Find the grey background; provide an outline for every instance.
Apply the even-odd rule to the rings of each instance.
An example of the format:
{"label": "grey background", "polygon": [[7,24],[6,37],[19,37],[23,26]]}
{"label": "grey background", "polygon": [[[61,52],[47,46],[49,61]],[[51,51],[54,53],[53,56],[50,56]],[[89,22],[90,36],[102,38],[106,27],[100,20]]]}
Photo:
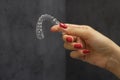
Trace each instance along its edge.
{"label": "grey background", "polygon": [[[80,24],[84,24],[92,26],[94,28],[110,38],[119,45],[120,45],[120,36],[119,38],[120,30],[120,0],[67,0],[66,6],[67,4],[66,13],[66,19],[68,23]],[[90,65],[81,61],[79,61],[72,59],[68,57],[67,60],[68,64],[66,70],[67,68],[67,80],[119,80],[112,74],[107,71],[106,71],[95,66]]]}
{"label": "grey background", "polygon": [[[50,14],[64,22],[65,11],[64,13],[65,5],[64,7],[65,1],[63,0],[39,0],[0,0],[0,80],[65,80],[65,50],[63,46],[62,38],[60,38],[61,34],[55,33],[50,32],[50,28],[51,26],[47,24],[44,27],[44,29],[45,39],[41,40],[36,39],[36,32],[35,34],[36,24],[41,14],[45,14],[46,13]],[[59,5],[58,2],[58,1],[59,1]]]}
{"label": "grey background", "polygon": [[[46,27],[47,32],[46,30],[45,34],[48,35],[45,40],[40,41],[36,39],[35,28],[38,18],[41,14],[48,13],[59,19],[60,21],[77,24],[87,24],[93,27],[97,30],[101,32],[110,38],[114,41],[119,45],[120,43],[119,33],[120,19],[119,15],[120,11],[120,4],[119,6],[120,1],[118,0],[65,0],[0,0],[0,80],[64,80],[66,75],[66,80],[118,80],[113,74],[109,72],[99,68],[95,66],[90,65],[81,61],[74,60],[69,57],[69,51],[66,50],[66,62],[65,59],[65,51],[62,46],[63,46],[63,43],[60,37],[61,36],[58,32],[54,34],[49,31],[49,27]],[[65,63],[66,65],[66,71],[65,68]]]}

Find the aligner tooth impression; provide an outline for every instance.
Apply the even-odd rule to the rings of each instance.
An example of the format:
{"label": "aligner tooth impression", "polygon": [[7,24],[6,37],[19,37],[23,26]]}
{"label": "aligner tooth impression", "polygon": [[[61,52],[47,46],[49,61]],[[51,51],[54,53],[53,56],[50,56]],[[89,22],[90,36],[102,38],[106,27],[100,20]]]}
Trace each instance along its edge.
{"label": "aligner tooth impression", "polygon": [[55,25],[60,23],[59,22],[56,18],[53,17],[53,16],[46,14],[44,14],[40,16],[36,25],[36,33],[37,39],[41,39],[40,40],[45,38],[43,30],[43,25],[42,25],[44,21],[49,21]]}

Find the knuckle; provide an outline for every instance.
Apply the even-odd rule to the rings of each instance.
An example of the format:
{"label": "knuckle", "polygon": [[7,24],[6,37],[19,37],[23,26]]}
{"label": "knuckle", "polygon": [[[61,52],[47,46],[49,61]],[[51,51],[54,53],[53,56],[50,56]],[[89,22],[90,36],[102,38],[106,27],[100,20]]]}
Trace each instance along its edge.
{"label": "knuckle", "polygon": [[81,29],[82,28],[85,30],[89,30],[93,29],[91,26],[87,25],[82,25]]}

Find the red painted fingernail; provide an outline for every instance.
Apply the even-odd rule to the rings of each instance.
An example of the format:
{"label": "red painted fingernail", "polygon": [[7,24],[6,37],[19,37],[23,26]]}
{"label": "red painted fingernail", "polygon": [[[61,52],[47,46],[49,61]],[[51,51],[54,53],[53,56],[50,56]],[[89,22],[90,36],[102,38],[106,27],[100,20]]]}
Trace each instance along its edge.
{"label": "red painted fingernail", "polygon": [[65,29],[68,27],[63,23],[60,23],[59,26]]}
{"label": "red painted fingernail", "polygon": [[82,47],[83,46],[79,43],[75,44],[74,43],[74,48],[81,49]]}
{"label": "red painted fingernail", "polygon": [[85,49],[84,51],[83,49],[83,54],[89,54],[90,52],[90,50]]}
{"label": "red painted fingernail", "polygon": [[67,37],[66,40],[68,42],[72,42],[72,38],[71,37]]}

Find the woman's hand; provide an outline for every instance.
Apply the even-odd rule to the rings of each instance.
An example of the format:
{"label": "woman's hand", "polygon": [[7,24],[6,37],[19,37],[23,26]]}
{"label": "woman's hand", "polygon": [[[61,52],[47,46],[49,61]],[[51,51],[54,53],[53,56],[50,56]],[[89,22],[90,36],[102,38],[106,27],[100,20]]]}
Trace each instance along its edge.
{"label": "woman's hand", "polygon": [[[117,72],[116,71],[113,67],[116,65],[119,67],[120,67],[120,50],[118,45],[117,45],[111,40],[100,33],[89,26],[84,25],[80,25],[66,24],[60,23],[60,25],[56,25],[51,28],[51,31],[56,32],[57,32],[61,31],[63,34],[64,46],[67,49],[72,50],[71,54],[70,55],[72,58],[79,59],[81,60],[97,66],[103,68],[104,68],[116,74],[120,74],[120,72],[115,73]],[[114,59],[115,58],[117,59]],[[114,66],[113,65],[114,63]]]}

